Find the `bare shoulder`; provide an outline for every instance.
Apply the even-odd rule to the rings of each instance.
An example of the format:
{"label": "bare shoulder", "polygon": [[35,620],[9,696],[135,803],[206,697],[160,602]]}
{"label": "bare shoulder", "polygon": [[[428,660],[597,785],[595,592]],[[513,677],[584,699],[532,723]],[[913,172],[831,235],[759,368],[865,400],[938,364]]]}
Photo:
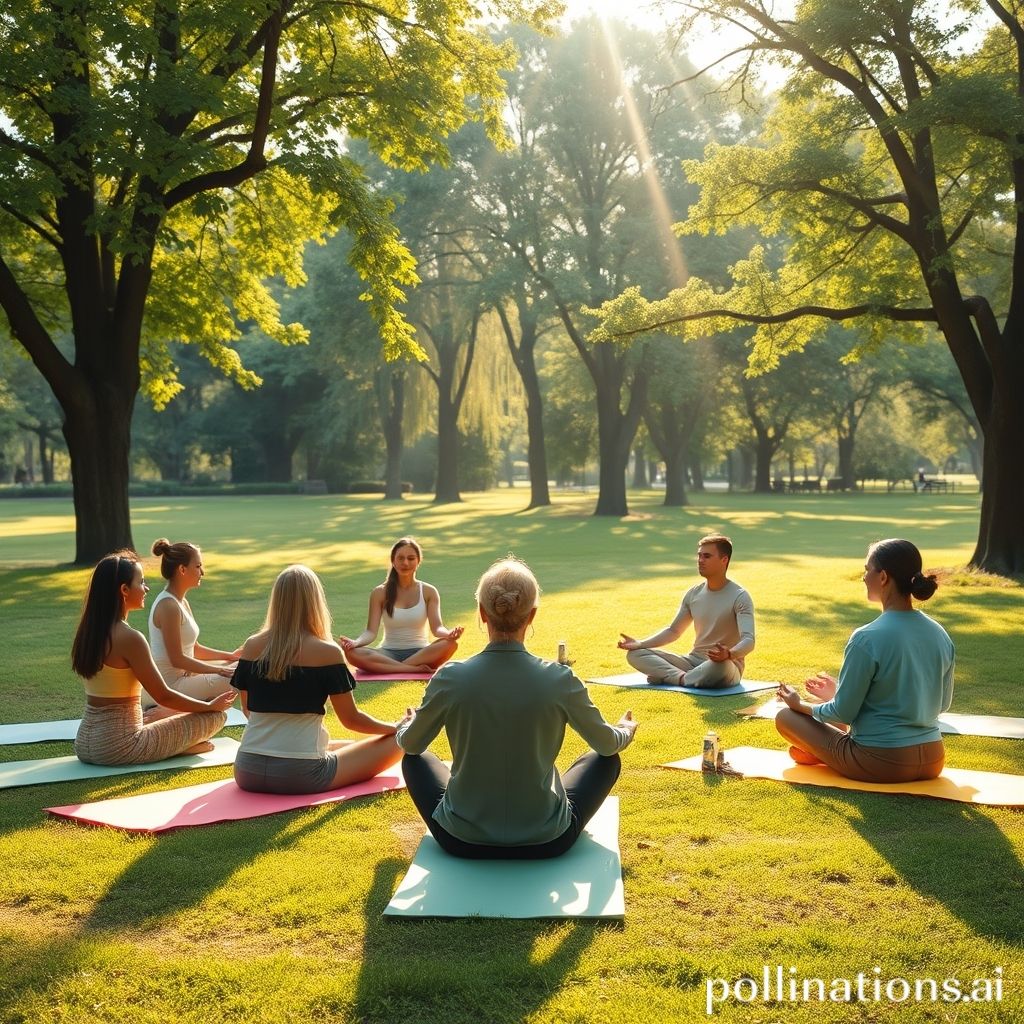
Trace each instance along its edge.
{"label": "bare shoulder", "polygon": [[105,660],[114,661],[121,659],[130,662],[140,657],[145,657],[149,655],[149,645],[145,636],[139,631],[125,622],[116,622],[110,633],[110,645]]}
{"label": "bare shoulder", "polygon": [[385,596],[385,584],[383,583],[378,585],[371,591],[370,598],[371,605],[376,604],[383,604]]}
{"label": "bare shoulder", "polygon": [[439,599],[439,592],[437,588],[431,584],[422,581],[422,586],[425,599],[432,600]]}
{"label": "bare shoulder", "polygon": [[299,655],[299,663],[307,667],[316,667],[340,664],[344,661],[342,650],[336,642],[315,637],[309,636],[303,638]]}
{"label": "bare shoulder", "polygon": [[258,660],[263,653],[268,640],[268,633],[264,631],[249,637],[245,642],[242,648],[241,658],[251,661]]}

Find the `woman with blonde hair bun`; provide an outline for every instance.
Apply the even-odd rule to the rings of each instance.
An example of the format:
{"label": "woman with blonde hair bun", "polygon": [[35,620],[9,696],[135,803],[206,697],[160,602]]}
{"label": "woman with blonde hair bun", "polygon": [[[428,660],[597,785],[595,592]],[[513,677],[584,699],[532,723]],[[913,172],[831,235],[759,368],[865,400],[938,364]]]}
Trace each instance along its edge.
{"label": "woman with blonde hair bun", "polygon": [[[558,856],[570,848],[610,791],[621,770],[619,752],[631,742],[637,724],[628,710],[616,725],[608,724],[590,700],[585,685],[567,666],[542,660],[526,651],[525,636],[538,611],[540,588],[527,564],[511,556],[494,563],[480,579],[476,594],[480,618],[487,628],[489,643],[482,652],[461,663],[447,663],[434,674],[418,710],[409,709],[398,730],[397,741],[404,751],[403,772],[410,795],[437,843],[451,855],[477,859],[536,859]],[[593,748],[561,775],[555,765],[568,723]],[[451,770],[425,748],[444,728],[454,756]]]}
{"label": "woman with blonde hair bun", "polygon": [[[199,629],[187,596],[190,590],[199,588],[205,575],[201,551],[196,545],[186,541],[173,543],[161,537],[152,544],[152,553],[161,558],[161,575],[168,583],[152,602],[149,618],[149,637],[154,660],[166,684],[172,689],[198,699],[206,699],[225,690],[225,680],[230,681],[241,648],[231,652],[206,647],[198,643]],[[150,706],[151,698],[143,694],[143,708]]]}
{"label": "woman with blonde hair bun", "polygon": [[[394,738],[396,725],[376,719],[358,709],[352,695],[355,684],[341,650],[331,637],[331,619],[321,582],[314,572],[302,564],[287,567],[274,582],[263,629],[244,644],[233,681],[239,692],[248,721],[234,765],[235,782],[242,790],[290,794],[323,792],[368,779],[396,763],[401,755]],[[323,721],[328,699],[344,727],[374,737],[356,741],[331,739]]]}

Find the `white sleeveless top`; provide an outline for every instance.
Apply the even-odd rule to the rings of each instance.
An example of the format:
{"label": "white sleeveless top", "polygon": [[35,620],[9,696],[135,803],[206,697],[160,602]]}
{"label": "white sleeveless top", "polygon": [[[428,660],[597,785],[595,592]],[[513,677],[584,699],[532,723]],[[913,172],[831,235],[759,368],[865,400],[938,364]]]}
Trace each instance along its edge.
{"label": "white sleeveless top", "polygon": [[432,642],[428,626],[426,603],[423,594],[423,585],[420,581],[418,602],[410,608],[394,607],[392,615],[388,615],[385,608],[382,612],[384,634],[381,646],[387,648],[400,649],[424,648]]}
{"label": "white sleeveless top", "polygon": [[154,600],[151,607],[148,626],[150,645],[154,661],[167,685],[189,674],[186,670],[180,670],[170,663],[161,629],[154,624],[154,614],[161,600],[170,599],[176,604],[181,615],[181,626],[180,635],[183,653],[188,657],[194,657],[194,650],[199,634],[198,624],[187,607],[165,589]]}

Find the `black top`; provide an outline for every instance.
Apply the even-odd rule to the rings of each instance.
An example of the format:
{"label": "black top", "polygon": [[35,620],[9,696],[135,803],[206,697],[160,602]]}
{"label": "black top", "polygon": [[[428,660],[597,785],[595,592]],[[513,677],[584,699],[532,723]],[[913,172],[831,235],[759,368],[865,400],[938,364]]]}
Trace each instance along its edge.
{"label": "black top", "polygon": [[247,706],[250,711],[269,713],[302,714],[324,714],[328,696],[352,691],[356,684],[347,666],[342,663],[312,667],[291,666],[284,681],[271,681],[265,677],[262,663],[240,658],[231,683],[237,689],[247,691]]}

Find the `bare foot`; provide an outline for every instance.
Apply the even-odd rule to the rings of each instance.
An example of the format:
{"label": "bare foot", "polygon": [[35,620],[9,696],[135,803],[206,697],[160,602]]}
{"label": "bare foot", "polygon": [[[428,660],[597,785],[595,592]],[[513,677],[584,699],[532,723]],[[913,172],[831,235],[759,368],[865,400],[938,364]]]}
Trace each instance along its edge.
{"label": "bare foot", "polygon": [[197,743],[183,751],[184,754],[197,754],[214,750],[214,744],[210,741],[203,741],[198,743]]}
{"label": "bare foot", "polygon": [[805,765],[815,765],[824,763],[818,757],[794,745],[789,747],[788,753],[792,760],[798,764]]}

